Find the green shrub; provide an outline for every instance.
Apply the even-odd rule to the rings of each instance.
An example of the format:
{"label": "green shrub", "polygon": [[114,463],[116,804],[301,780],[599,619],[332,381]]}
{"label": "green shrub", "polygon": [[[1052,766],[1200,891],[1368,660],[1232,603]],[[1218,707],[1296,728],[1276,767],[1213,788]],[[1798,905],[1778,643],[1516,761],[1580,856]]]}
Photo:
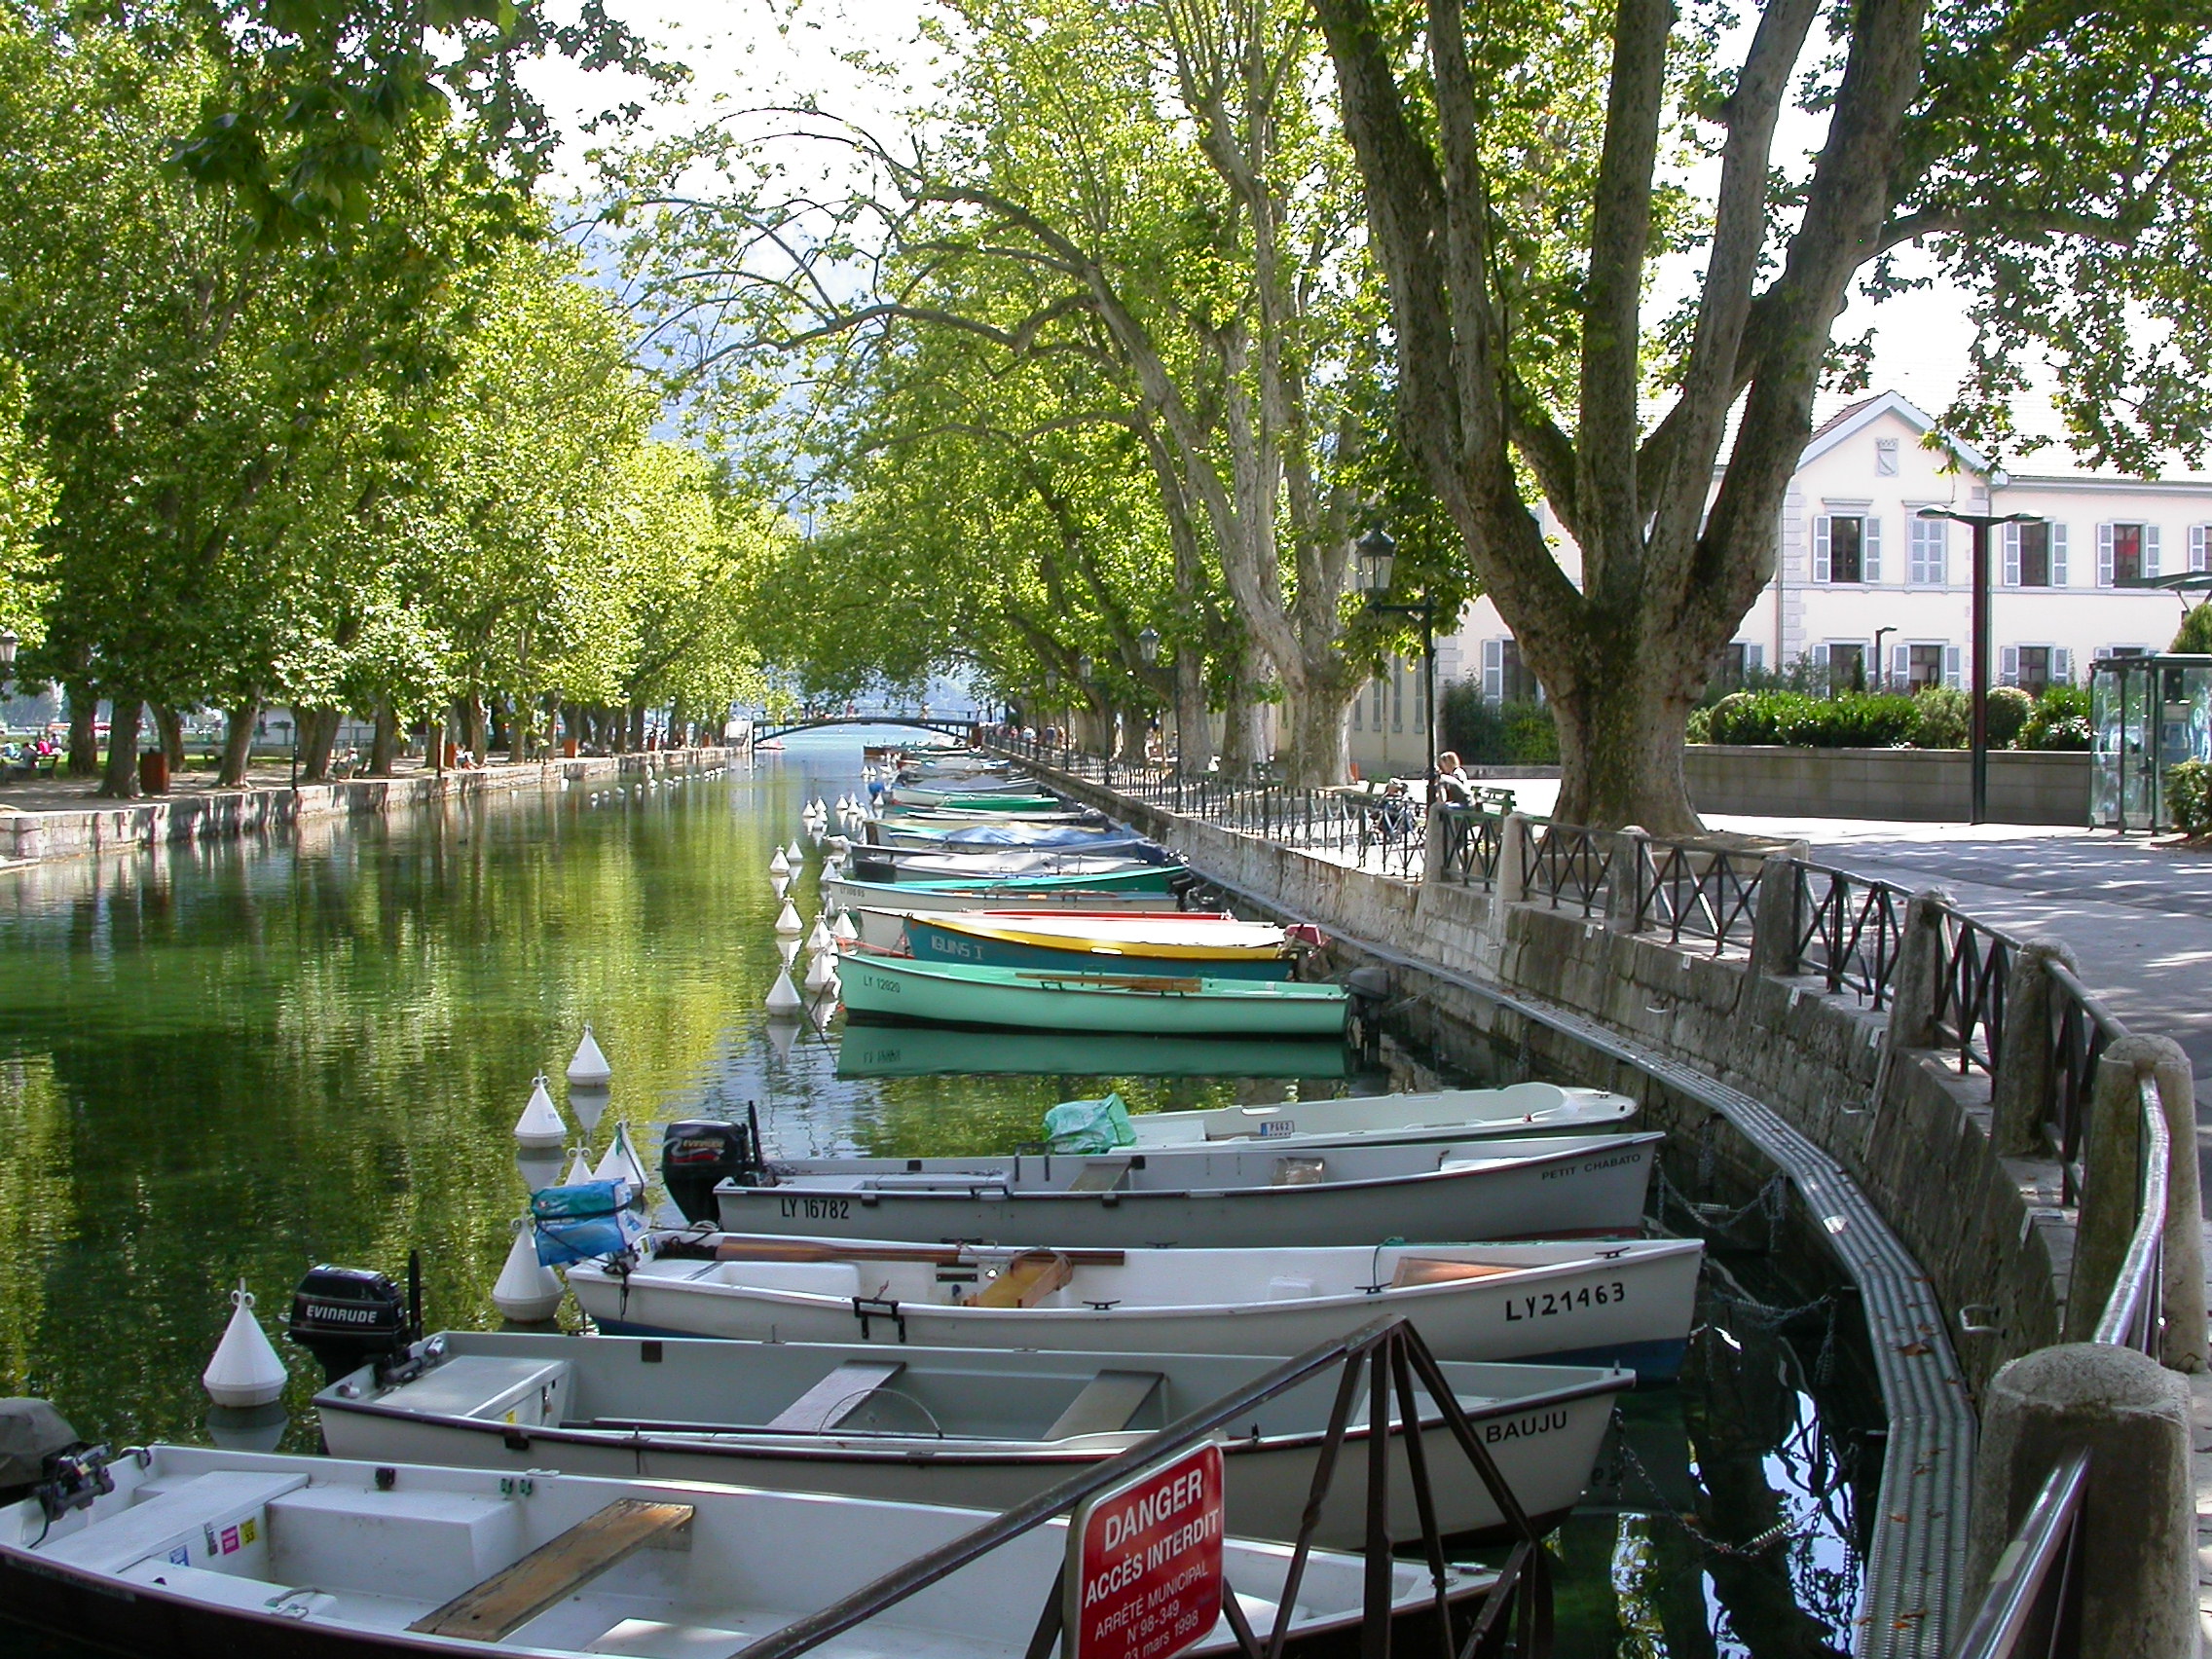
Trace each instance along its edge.
{"label": "green shrub", "polygon": [[1862,693],[1825,698],[1785,691],[1739,692],[1715,705],[1709,718],[1710,742],[1718,743],[1827,748],[1884,748],[1904,746],[1920,722],[1914,699],[1903,696]]}
{"label": "green shrub", "polygon": [[1971,701],[1965,692],[1945,686],[1931,686],[1914,695],[1919,719],[1910,741],[1913,747],[1923,749],[1958,749],[1968,747],[1971,735]]}
{"label": "green shrub", "polygon": [[2175,827],[2193,835],[2212,835],[2212,766],[2201,760],[2192,759],[2170,766],[2164,773],[2167,806]]}
{"label": "green shrub", "polygon": [[1549,706],[1531,703],[1490,704],[1483,698],[1479,682],[1469,678],[1448,685],[1441,699],[1443,746],[1456,752],[1466,763],[1540,765],[1556,763],[1560,757],[1556,722]]}
{"label": "green shrub", "polygon": [[1987,692],[1986,718],[1988,742],[1992,749],[2011,747],[2023,728],[2034,707],[2034,702],[2027,692],[2015,686],[1996,686]]}
{"label": "green shrub", "polygon": [[2014,742],[2018,749],[2039,751],[2083,751],[2091,747],[2090,693],[2085,686],[2054,683],[2044,689]]}
{"label": "green shrub", "polygon": [[1705,744],[1711,741],[1710,732],[1712,710],[1708,708],[1692,709],[1687,719],[1686,741],[1693,744]]}
{"label": "green shrub", "polygon": [[2169,648],[2174,654],[2212,654],[2212,603],[2200,603],[2189,609]]}

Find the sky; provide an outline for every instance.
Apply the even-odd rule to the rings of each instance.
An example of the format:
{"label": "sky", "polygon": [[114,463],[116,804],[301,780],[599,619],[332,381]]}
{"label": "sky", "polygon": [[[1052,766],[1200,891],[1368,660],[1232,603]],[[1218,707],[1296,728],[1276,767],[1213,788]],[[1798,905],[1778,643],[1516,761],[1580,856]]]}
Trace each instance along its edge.
{"label": "sky", "polygon": [[[674,131],[712,109],[719,97],[740,106],[779,100],[762,94],[814,92],[829,108],[879,127],[892,122],[903,101],[840,62],[839,52],[860,49],[903,66],[909,87],[919,90],[932,75],[930,51],[916,42],[916,20],[930,8],[917,0],[611,0],[610,10],[693,71],[684,111],[654,111],[647,125]],[[1838,324],[1836,338],[1855,338],[1871,324],[1877,329],[1871,390],[1896,389],[1931,415],[1946,407],[1967,371],[1972,335],[1961,296],[1939,285],[1890,299],[1878,307],[1857,297]],[[564,61],[535,66],[531,79],[547,106],[571,133],[592,113],[638,90],[609,75],[586,73]],[[1668,286],[1694,276],[1694,261],[1661,272],[1651,313],[1668,309]],[[2063,447],[2040,451],[2021,464],[2040,473],[2074,469]],[[580,136],[564,154],[563,177],[572,185],[587,182]],[[1783,139],[1807,146],[1819,142],[1819,123],[1802,116]],[[1816,421],[1825,419],[1849,398],[1831,392],[1816,406]],[[2056,422],[2035,409],[2040,425],[2054,430]]]}

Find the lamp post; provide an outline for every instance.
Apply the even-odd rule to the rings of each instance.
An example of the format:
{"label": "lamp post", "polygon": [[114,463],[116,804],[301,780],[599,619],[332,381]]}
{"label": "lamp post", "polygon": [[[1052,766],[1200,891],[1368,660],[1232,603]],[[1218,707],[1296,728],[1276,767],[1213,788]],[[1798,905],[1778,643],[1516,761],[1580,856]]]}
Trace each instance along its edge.
{"label": "lamp post", "polygon": [[1365,532],[1354,545],[1358,560],[1357,582],[1366,595],[1366,608],[1373,613],[1419,616],[1422,626],[1423,677],[1423,704],[1425,711],[1426,780],[1433,785],[1437,777],[1437,708],[1435,695],[1434,603],[1425,590],[1419,604],[1387,604],[1381,598],[1392,585],[1396,544],[1393,537],[1377,526]]}
{"label": "lamp post", "polygon": [[1969,526],[1972,534],[1971,822],[1977,825],[1987,821],[1987,700],[1991,647],[1989,530],[1998,525],[2043,523],[2041,515],[2026,513],[2003,515],[1966,513],[1947,506],[1929,505],[1919,509],[1919,518],[1952,520]]}

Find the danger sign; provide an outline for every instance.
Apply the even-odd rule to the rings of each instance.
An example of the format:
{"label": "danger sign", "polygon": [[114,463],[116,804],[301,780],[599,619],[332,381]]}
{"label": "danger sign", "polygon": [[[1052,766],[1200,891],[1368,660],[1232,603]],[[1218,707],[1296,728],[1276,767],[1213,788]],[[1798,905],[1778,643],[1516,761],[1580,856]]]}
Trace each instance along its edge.
{"label": "danger sign", "polygon": [[1221,1616],[1223,1592],[1224,1491],[1223,1458],[1218,1445],[1208,1444],[1133,1477],[1077,1509],[1070,1525],[1067,1629],[1074,1637],[1072,1659],[1168,1659],[1208,1636]]}

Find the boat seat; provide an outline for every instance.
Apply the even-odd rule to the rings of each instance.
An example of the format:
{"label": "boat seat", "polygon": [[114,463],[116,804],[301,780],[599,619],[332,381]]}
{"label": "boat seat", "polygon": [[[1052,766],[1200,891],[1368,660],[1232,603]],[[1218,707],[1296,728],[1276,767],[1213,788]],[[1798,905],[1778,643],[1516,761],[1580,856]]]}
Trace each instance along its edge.
{"label": "boat seat", "polygon": [[688,1543],[688,1530],[694,1512],[693,1505],[624,1499],[608,1504],[499,1571],[407,1627],[409,1632],[498,1642],[593,1578],[645,1546],[672,1547]]}
{"label": "boat seat", "polygon": [[843,1362],[826,1375],[765,1425],[768,1430],[800,1433],[821,1433],[839,1424],[867,1403],[876,1392],[904,1369],[904,1361],[854,1361]]}
{"label": "boat seat", "polygon": [[1072,1282],[1074,1267],[1063,1253],[1034,1249],[1015,1256],[999,1275],[984,1286],[975,1300],[975,1307],[1001,1309],[1032,1309],[1050,1295]]}
{"label": "boat seat", "polygon": [[1126,1187],[1132,1163],[1131,1158],[1094,1158],[1088,1160],[1067,1189],[1070,1193],[1118,1191]]}
{"label": "boat seat", "polygon": [[119,1576],[128,1583],[170,1590],[198,1602],[259,1612],[271,1611],[274,1604],[281,1600],[285,1606],[306,1605],[317,1601],[326,1606],[331,1598],[318,1592],[298,1592],[269,1580],[178,1565],[165,1560],[149,1559],[123,1570]]}
{"label": "boat seat", "polygon": [[1407,1256],[1399,1258],[1389,1285],[1394,1289],[1477,1279],[1511,1273],[1520,1271],[1517,1267]]}
{"label": "boat seat", "polygon": [[152,1555],[165,1555],[182,1543],[204,1562],[208,1554],[203,1542],[211,1529],[220,1540],[224,1530],[260,1516],[270,1501],[308,1485],[307,1474],[225,1470],[202,1474],[69,1535],[49,1542],[38,1552],[43,1558],[99,1573],[115,1573]]}
{"label": "boat seat", "polygon": [[1050,1442],[1084,1435],[1124,1431],[1162,1382],[1161,1373],[1104,1369],[1088,1382],[1042,1437]]}

